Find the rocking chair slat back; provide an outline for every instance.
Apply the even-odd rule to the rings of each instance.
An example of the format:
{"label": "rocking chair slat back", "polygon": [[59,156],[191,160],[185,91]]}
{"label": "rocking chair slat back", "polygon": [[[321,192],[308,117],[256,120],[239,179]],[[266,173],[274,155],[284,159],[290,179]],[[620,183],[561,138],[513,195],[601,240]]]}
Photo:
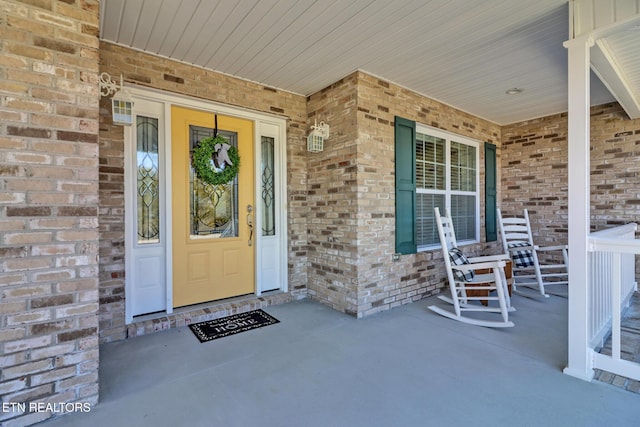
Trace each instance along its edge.
{"label": "rocking chair slat back", "polygon": [[[439,298],[453,306],[453,312],[434,305],[430,306],[429,309],[439,314],[452,319],[471,324],[490,327],[511,327],[515,325],[508,318],[508,312],[516,310],[511,307],[504,271],[505,260],[494,257],[478,257],[467,259],[457,246],[454,228],[448,211],[445,216],[441,216],[439,209],[435,207],[435,216],[438,229],[451,297],[440,296]],[[465,312],[487,312],[500,314],[502,320],[488,320],[464,315]],[[486,291],[486,296],[467,296],[467,290],[479,290]],[[487,269],[491,272],[487,274],[475,274],[473,269]],[[487,306],[480,304],[473,304],[482,301],[487,301]],[[492,301],[497,301],[497,306],[488,304]],[[492,291],[496,292],[496,296],[489,296]]]}
{"label": "rocking chair slat back", "polygon": [[[505,253],[509,254],[513,260],[514,276],[514,290],[519,286],[538,289],[541,295],[546,297],[550,296],[545,292],[545,285],[566,285],[568,276],[567,263],[568,258],[566,245],[543,248],[536,246],[534,243],[529,215],[525,208],[523,217],[515,217],[503,218],[501,211],[497,208],[498,230]],[[553,264],[541,264],[538,254],[544,251],[549,254],[554,251],[561,254],[561,261]]]}

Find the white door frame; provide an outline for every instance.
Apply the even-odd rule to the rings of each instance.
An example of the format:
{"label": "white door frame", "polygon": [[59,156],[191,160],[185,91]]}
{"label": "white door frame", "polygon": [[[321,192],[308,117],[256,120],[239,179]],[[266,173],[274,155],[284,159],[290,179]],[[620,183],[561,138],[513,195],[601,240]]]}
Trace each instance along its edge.
{"label": "white door frame", "polygon": [[[256,260],[255,295],[259,296],[266,290],[288,291],[287,258],[286,140],[286,119],[280,116],[249,110],[218,103],[131,85],[127,85],[127,92],[136,100],[164,104],[164,114],[159,123],[164,128],[163,141],[160,178],[161,196],[161,228],[161,238],[163,243],[165,264],[164,270],[166,303],[164,309],[167,314],[173,313],[172,225],[172,202],[171,155],[171,105],[173,105],[246,119],[253,121],[255,130],[254,134],[255,208],[255,221],[254,241],[256,249]],[[136,199],[134,180],[136,175],[133,142],[135,138],[135,125],[125,127],[125,316],[126,324],[133,323],[133,317],[143,313],[135,313],[133,305],[136,278],[133,266],[136,249],[133,223]],[[275,144],[274,160],[276,236],[266,239],[262,237],[261,168],[261,136],[274,138]],[[273,252],[277,254],[275,271],[273,271]],[[145,115],[144,111],[137,112],[134,103],[134,114]],[[274,286],[272,281],[277,281],[278,285]]]}

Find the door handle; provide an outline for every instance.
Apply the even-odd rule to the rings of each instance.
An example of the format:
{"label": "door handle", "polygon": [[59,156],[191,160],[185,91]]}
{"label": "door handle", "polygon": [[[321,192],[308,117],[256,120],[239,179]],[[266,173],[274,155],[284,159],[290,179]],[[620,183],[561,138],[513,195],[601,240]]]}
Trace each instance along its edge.
{"label": "door handle", "polygon": [[252,246],[253,230],[253,214],[252,216],[253,207],[250,205],[248,205],[247,208],[248,213],[246,218],[250,233],[248,242],[248,246]]}

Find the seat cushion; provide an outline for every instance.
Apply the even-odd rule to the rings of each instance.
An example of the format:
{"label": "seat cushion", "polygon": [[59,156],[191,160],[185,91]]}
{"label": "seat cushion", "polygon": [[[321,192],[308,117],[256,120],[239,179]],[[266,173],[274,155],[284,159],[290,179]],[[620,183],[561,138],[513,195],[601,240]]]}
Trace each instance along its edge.
{"label": "seat cushion", "polygon": [[[469,264],[468,260],[461,250],[456,247],[454,247],[449,251],[449,255],[452,265],[460,265]],[[473,280],[474,276],[474,272],[472,270],[465,272],[453,269],[453,274],[457,280],[467,282]]]}
{"label": "seat cushion", "polygon": [[[534,266],[534,260],[532,250],[528,249],[529,250],[520,250],[510,251],[512,259],[516,267],[521,268],[525,268]],[[514,249],[520,247],[527,247],[532,245],[526,242],[514,242],[508,244],[509,249]]]}

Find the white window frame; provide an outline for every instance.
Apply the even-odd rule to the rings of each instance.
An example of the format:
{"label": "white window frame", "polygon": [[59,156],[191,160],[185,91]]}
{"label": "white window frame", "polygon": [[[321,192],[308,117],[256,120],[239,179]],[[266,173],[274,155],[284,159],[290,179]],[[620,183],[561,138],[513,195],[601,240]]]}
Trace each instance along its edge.
{"label": "white window frame", "polygon": [[[423,134],[445,140],[445,190],[435,190],[416,188],[416,194],[439,194],[445,196],[445,207],[449,213],[451,210],[451,196],[456,195],[462,195],[475,196],[475,238],[457,241],[460,246],[472,244],[480,242],[480,145],[480,141],[469,138],[461,135],[418,123],[416,123],[416,134]],[[475,191],[457,191],[451,190],[451,142],[454,142],[470,146],[475,148],[476,158],[476,164]],[[429,251],[440,248],[441,244],[439,242],[435,244],[423,245],[418,245],[417,250],[419,252]]]}

